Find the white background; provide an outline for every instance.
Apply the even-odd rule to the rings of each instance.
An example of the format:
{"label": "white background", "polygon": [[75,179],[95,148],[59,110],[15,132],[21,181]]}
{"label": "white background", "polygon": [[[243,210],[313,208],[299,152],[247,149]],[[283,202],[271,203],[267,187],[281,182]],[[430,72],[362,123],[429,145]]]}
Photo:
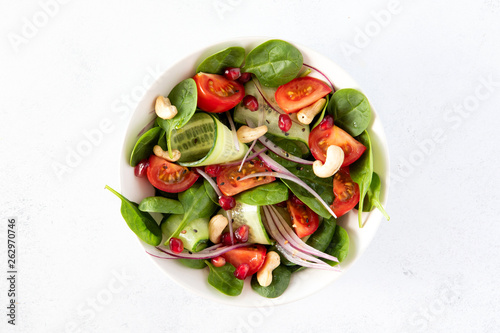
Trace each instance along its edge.
{"label": "white background", "polygon": [[[0,1],[0,190],[1,223],[0,266],[0,332],[220,332],[224,331],[259,332],[500,332],[499,250],[500,226],[499,222],[500,110],[500,0],[395,1],[381,0],[363,1],[258,1],[224,0],[190,1],[131,0],[90,1]],[[304,44],[329,57],[350,73],[363,88],[380,115],[388,137],[393,175],[387,210],[393,219],[383,222],[371,246],[353,268],[339,280],[321,292],[296,303],[261,310],[226,306],[208,301],[179,288],[149,261],[120,217],[118,200],[102,188],[107,184],[119,189],[118,160],[122,137],[143,82],[154,72],[160,73],[172,63],[199,47],[232,37],[260,35],[275,37]],[[6,324],[6,217],[17,216],[19,225],[18,325],[14,328]],[[67,165],[67,157],[86,140],[85,133],[97,130],[103,120],[112,126],[81,160],[72,160],[71,167],[55,172],[55,166]],[[103,305],[96,298],[111,294]]]}

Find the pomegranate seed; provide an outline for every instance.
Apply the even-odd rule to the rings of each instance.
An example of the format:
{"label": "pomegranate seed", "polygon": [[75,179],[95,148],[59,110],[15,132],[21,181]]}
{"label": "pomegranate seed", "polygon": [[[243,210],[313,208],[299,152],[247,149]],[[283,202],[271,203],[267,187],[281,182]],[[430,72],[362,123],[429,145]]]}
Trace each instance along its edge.
{"label": "pomegranate seed", "polygon": [[241,73],[241,75],[238,80],[238,82],[242,83],[243,84],[247,82],[251,79],[251,73],[245,72],[243,73]]}
{"label": "pomegranate seed", "polygon": [[247,264],[240,264],[236,269],[234,273],[234,275],[237,279],[244,280],[246,277],[248,273],[249,269],[249,265]]}
{"label": "pomegranate seed", "polygon": [[184,248],[182,240],[173,237],[173,238],[170,239],[169,244],[170,248],[174,253],[178,253],[182,252]]}
{"label": "pomegranate seed", "polygon": [[230,210],[234,208],[236,204],[236,202],[234,198],[229,196],[221,196],[219,199],[219,203],[222,209],[226,210]]}
{"label": "pomegranate seed", "polygon": [[221,267],[225,265],[226,261],[222,256],[219,256],[211,259],[211,263],[216,267]]}
{"label": "pomegranate seed", "polygon": [[286,201],[282,201],[282,202],[276,204],[276,206],[281,207],[282,207],[282,208],[287,206],[287,205]]}
{"label": "pomegranate seed", "polygon": [[246,95],[243,99],[242,104],[243,102],[244,107],[250,110],[250,111],[254,111],[258,110],[259,106],[257,99],[254,96],[250,95]]}
{"label": "pomegranate seed", "polygon": [[330,115],[326,115],[322,121],[321,121],[320,125],[320,129],[323,130],[327,130],[333,127],[334,121],[333,117]]}
{"label": "pomegranate seed", "polygon": [[290,198],[291,202],[294,206],[303,206],[304,204],[301,200],[294,195],[293,194]]}
{"label": "pomegranate seed", "polygon": [[279,127],[282,131],[287,132],[289,131],[292,125],[292,121],[289,115],[287,114],[280,114],[279,119],[279,124],[278,122]]}
{"label": "pomegranate seed", "polygon": [[134,173],[136,177],[143,178],[146,176],[148,165],[149,167],[149,163],[148,159],[146,159],[141,161],[136,165],[134,169]]}
{"label": "pomegranate seed", "polygon": [[229,80],[237,80],[241,75],[240,68],[229,67],[225,69],[224,74],[225,78]]}
{"label": "pomegranate seed", "polygon": [[234,235],[238,243],[244,243],[248,241],[249,235],[249,229],[248,225],[242,225],[235,230]]}
{"label": "pomegranate seed", "polygon": [[222,234],[221,239],[221,243],[226,246],[230,246],[233,245],[231,241],[231,237],[229,232],[226,232]]}
{"label": "pomegranate seed", "polygon": [[211,165],[205,166],[205,173],[206,173],[211,177],[218,177],[222,170],[222,168],[221,166],[216,164],[217,165]]}

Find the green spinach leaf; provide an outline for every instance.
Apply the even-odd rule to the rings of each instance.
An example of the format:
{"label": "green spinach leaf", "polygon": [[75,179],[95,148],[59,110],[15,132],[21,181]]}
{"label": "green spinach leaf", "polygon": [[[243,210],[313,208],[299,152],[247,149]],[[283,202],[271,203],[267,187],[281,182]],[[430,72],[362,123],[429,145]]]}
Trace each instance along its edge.
{"label": "green spinach leaf", "polygon": [[208,283],[218,290],[226,295],[231,296],[236,296],[240,295],[244,285],[244,281],[237,279],[234,275],[235,269],[232,265],[228,263],[221,267],[217,267],[213,266],[210,262],[206,260],[205,262],[209,267],[210,271],[208,277]]}
{"label": "green spinach leaf", "polygon": [[142,212],[138,209],[138,205],[134,202],[130,201],[107,185],[104,187],[121,199],[121,214],[129,227],[140,239],[148,244],[155,246],[160,244],[162,237],[161,229],[149,213]]}
{"label": "green spinach leaf", "polygon": [[316,121],[312,127],[311,129],[313,129],[320,124],[322,120],[323,120],[327,109],[330,103],[330,94],[326,96],[326,102],[324,107],[321,113],[315,117]]}
{"label": "green spinach leaf", "polygon": [[134,167],[142,160],[149,158],[153,151],[153,147],[157,144],[158,139],[163,131],[160,127],[153,127],[147,131],[139,138],[134,147],[130,157],[130,165]]}
{"label": "green spinach leaf", "polygon": [[[350,243],[348,234],[345,229],[338,225],[337,225],[331,242],[327,248],[324,252],[337,258],[340,264],[347,256],[349,249],[349,243]],[[326,259],[322,259],[330,265],[333,266],[337,265],[339,263]]]}
{"label": "green spinach leaf", "polygon": [[325,251],[328,246],[331,242],[335,231],[336,225],[336,219],[333,217],[327,219],[325,218],[321,224],[315,232],[311,236],[306,243],[312,247],[322,252]]}
{"label": "green spinach leaf", "polygon": [[256,206],[271,205],[279,203],[288,199],[288,189],[283,183],[279,182],[273,182],[268,184],[262,185],[246,191],[245,191],[234,198],[239,202],[250,205]]}
{"label": "green spinach leaf", "polygon": [[[299,141],[281,138],[267,134],[266,136],[276,145],[285,151],[285,152],[297,157],[303,158],[304,156],[309,154],[309,150],[305,144]],[[283,158],[268,150],[267,154],[278,163],[286,168],[299,166],[299,164],[295,162],[290,161]]]}
{"label": "green spinach leaf", "polygon": [[[373,161],[370,137],[365,130],[361,135],[355,138],[367,148],[361,157],[349,167],[350,174],[353,181],[358,184],[360,192],[360,196],[359,207],[363,208],[364,204],[364,200],[371,183],[373,171]],[[362,209],[358,209],[358,219],[359,227],[362,228],[363,226],[362,215]]]}
{"label": "green spinach leaf", "polygon": [[281,265],[272,271],[272,281],[270,285],[266,287],[261,286],[257,280],[257,274],[252,275],[251,284],[252,289],[260,295],[264,297],[271,298],[275,298],[281,296],[287,288],[289,284],[291,276],[291,272],[284,266]]}
{"label": "green spinach leaf", "polygon": [[173,88],[168,97],[172,105],[176,106],[178,112],[176,116],[171,119],[164,119],[158,118],[158,125],[165,130],[166,134],[167,147],[170,155],[172,151],[171,140],[172,130],[182,128],[191,118],[196,111],[197,103],[197,87],[195,81],[191,78],[182,81]]}
{"label": "green spinach leaf", "polygon": [[294,46],[287,42],[280,40],[270,40],[253,49],[246,57],[245,64],[242,70],[244,72],[249,72],[255,74],[262,85],[269,87],[277,87],[289,82],[297,76],[301,69],[303,64],[303,58],[301,52]]}
{"label": "green spinach leaf", "polygon": [[214,189],[207,180],[204,180],[204,185],[206,193],[209,197],[215,204],[220,206],[218,199],[218,196]]}
{"label": "green spinach leaf", "polygon": [[167,214],[184,214],[184,209],[182,205],[179,201],[158,196],[148,197],[142,200],[138,207],[140,211],[147,212],[153,212]]}
{"label": "green spinach leaf", "polygon": [[178,261],[185,266],[195,269],[201,269],[207,266],[204,260],[202,259],[191,259],[179,258]]}
{"label": "green spinach leaf", "polygon": [[200,72],[216,74],[223,74],[225,69],[228,67],[240,67],[245,59],[245,49],[241,47],[229,47],[206,58],[198,67],[196,71],[197,73]]}
{"label": "green spinach leaf", "polygon": [[374,207],[377,207],[387,220],[388,222],[390,219],[390,217],[385,210],[380,201],[381,183],[380,179],[377,173],[373,172],[371,183],[367,192],[364,202],[363,207],[363,211],[366,212],[372,211]]}
{"label": "green spinach leaf", "polygon": [[360,135],[369,125],[372,116],[371,107],[368,100],[364,94],[357,90],[348,88],[339,90],[334,93],[328,108],[328,112],[334,117],[336,125],[343,129],[354,137]]}

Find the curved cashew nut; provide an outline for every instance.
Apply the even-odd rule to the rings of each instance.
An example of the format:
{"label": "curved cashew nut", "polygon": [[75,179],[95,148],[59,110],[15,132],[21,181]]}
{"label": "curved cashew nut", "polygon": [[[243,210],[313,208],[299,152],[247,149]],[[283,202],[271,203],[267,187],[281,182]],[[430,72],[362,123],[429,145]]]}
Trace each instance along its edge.
{"label": "curved cashew nut", "polygon": [[251,142],[260,137],[266,133],[267,133],[268,129],[266,125],[262,125],[262,126],[251,128],[247,126],[242,126],[238,129],[237,134],[238,140],[243,143],[247,143]]}
{"label": "curved cashew nut", "polygon": [[163,119],[172,119],[177,113],[177,108],[173,105],[171,103],[169,99],[162,96],[158,96],[155,103],[155,111],[158,117],[162,118]]}
{"label": "curved cashew nut", "polygon": [[181,156],[181,154],[179,150],[172,150],[172,159],[169,155],[168,151],[164,151],[159,145],[155,145],[153,149],[153,153],[158,157],[162,158],[170,162],[175,162],[179,160]]}
{"label": "curved cashew nut", "polygon": [[342,164],[344,160],[344,151],[340,147],[333,145],[328,147],[326,154],[326,159],[324,165],[321,161],[317,160],[313,163],[313,170],[316,176],[321,178],[325,178],[329,177],[333,175],[338,171]]}
{"label": "curved cashew nut", "polygon": [[221,236],[223,231],[228,224],[228,219],[224,216],[220,214],[213,216],[210,221],[208,226],[209,230],[209,240],[215,244],[217,244],[221,242]]}
{"label": "curved cashew nut", "polygon": [[271,251],[267,253],[265,261],[263,265],[257,273],[257,280],[261,286],[266,287],[270,285],[272,281],[272,271],[280,265],[280,257],[275,251]]}
{"label": "curved cashew nut", "polygon": [[297,113],[297,117],[299,122],[305,125],[309,125],[317,114],[320,113],[326,103],[326,99],[325,98],[321,98],[313,104],[302,109]]}

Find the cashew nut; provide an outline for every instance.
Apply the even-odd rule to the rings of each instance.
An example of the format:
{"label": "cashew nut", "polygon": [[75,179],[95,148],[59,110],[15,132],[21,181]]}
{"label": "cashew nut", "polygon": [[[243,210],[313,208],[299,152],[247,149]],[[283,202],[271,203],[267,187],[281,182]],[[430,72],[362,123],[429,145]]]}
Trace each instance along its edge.
{"label": "cashew nut", "polygon": [[272,271],[280,265],[280,257],[275,251],[271,251],[267,253],[265,261],[263,265],[257,273],[257,280],[261,286],[266,287],[270,285],[272,281]]}
{"label": "cashew nut", "polygon": [[247,143],[251,142],[267,133],[268,129],[266,125],[265,125],[260,126],[255,128],[251,128],[247,126],[242,126],[238,129],[237,134],[238,140],[243,143]]}
{"label": "cashew nut", "polygon": [[209,240],[215,244],[217,244],[221,242],[221,236],[223,231],[228,224],[228,219],[224,216],[220,214],[212,217],[210,221],[208,226],[209,230]]}
{"label": "cashew nut", "polygon": [[326,159],[324,165],[321,161],[317,160],[313,163],[313,170],[316,176],[321,178],[325,178],[329,177],[333,175],[338,171],[342,164],[344,160],[344,151],[339,147],[334,145],[330,145],[327,149],[326,155]]}
{"label": "cashew nut", "polygon": [[179,160],[181,156],[181,152],[178,150],[172,150],[172,157],[170,157],[168,151],[164,151],[159,145],[155,145],[153,149],[153,153],[158,157],[162,158],[170,162],[175,162]]}
{"label": "cashew nut", "polygon": [[172,119],[177,113],[177,108],[173,105],[171,103],[169,99],[162,96],[158,96],[155,103],[155,111],[158,117],[162,118],[163,119]]}
{"label": "cashew nut", "polygon": [[320,113],[326,103],[326,99],[322,98],[317,101],[311,105],[303,108],[297,113],[297,117],[299,122],[305,125],[309,125],[317,114]]}

